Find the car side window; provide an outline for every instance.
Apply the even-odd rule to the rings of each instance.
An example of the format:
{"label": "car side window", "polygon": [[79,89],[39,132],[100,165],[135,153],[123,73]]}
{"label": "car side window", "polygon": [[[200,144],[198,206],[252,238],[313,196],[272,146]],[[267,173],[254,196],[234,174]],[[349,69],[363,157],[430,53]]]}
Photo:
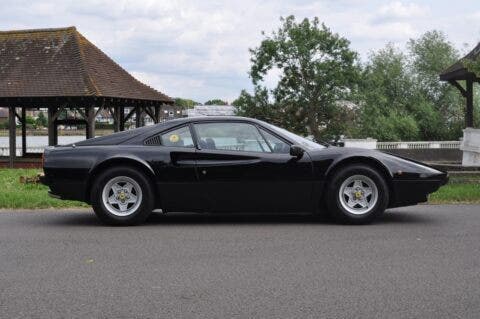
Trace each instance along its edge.
{"label": "car side window", "polygon": [[270,147],[274,154],[275,153],[279,153],[283,154],[287,153],[287,155],[290,151],[290,145],[285,142],[279,138],[267,131],[262,128],[260,128],[260,130],[265,138]]}
{"label": "car side window", "polygon": [[185,126],[169,131],[160,135],[161,145],[165,146],[174,147],[179,147],[194,148],[193,139],[188,126]]}
{"label": "car side window", "polygon": [[224,122],[222,123],[199,123],[194,125],[198,138],[198,142],[201,149],[220,150],[244,151],[249,152],[265,152],[272,153],[270,148],[255,126],[247,123],[231,122]]}

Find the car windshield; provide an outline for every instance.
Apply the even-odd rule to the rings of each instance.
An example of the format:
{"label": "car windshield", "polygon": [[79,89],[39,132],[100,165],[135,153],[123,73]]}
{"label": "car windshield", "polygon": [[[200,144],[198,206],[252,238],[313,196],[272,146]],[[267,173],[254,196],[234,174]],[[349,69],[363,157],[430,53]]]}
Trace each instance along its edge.
{"label": "car windshield", "polygon": [[304,147],[308,149],[309,150],[322,149],[326,148],[326,146],[316,143],[304,137],[302,137],[286,130],[277,126],[264,122],[266,126],[280,133],[296,144]]}

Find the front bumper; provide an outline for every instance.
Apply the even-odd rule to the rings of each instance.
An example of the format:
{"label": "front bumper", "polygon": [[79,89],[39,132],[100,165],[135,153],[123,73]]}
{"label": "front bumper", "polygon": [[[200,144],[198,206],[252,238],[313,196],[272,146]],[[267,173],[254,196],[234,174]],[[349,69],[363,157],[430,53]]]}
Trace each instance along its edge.
{"label": "front bumper", "polygon": [[428,201],[428,195],[438,190],[442,186],[448,183],[449,177],[447,173],[444,173],[426,178],[411,179],[397,179],[392,180],[393,192],[389,207],[396,207],[412,205]]}

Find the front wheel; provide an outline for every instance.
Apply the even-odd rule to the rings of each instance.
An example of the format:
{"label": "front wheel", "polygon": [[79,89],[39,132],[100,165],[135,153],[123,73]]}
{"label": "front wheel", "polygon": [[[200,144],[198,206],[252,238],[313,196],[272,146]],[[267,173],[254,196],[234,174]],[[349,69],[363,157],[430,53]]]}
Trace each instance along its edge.
{"label": "front wheel", "polygon": [[97,177],[91,192],[92,206],[97,216],[105,223],[113,225],[133,225],[141,223],[147,218],[152,211],[154,207],[153,195],[152,188],[148,179],[143,173],[131,167],[117,167],[109,169]]}
{"label": "front wheel", "polygon": [[362,224],[370,222],[382,214],[388,205],[389,197],[388,187],[382,175],[375,169],[369,166],[360,164],[345,166],[337,172],[329,182],[326,195],[326,204],[331,215],[339,222],[353,224]]}

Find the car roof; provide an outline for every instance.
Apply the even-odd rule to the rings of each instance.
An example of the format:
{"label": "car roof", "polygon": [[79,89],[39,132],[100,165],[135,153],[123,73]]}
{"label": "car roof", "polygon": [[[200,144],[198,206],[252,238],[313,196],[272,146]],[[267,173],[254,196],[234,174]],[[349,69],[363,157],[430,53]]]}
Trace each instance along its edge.
{"label": "car roof", "polygon": [[246,121],[260,123],[260,121],[253,118],[244,117],[238,116],[197,116],[195,117],[189,117],[181,118],[170,120],[167,122],[173,123],[175,122],[180,124],[181,123],[200,122],[204,121],[208,122],[213,121]]}

